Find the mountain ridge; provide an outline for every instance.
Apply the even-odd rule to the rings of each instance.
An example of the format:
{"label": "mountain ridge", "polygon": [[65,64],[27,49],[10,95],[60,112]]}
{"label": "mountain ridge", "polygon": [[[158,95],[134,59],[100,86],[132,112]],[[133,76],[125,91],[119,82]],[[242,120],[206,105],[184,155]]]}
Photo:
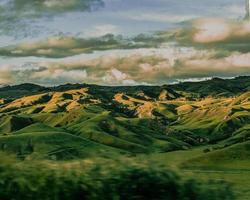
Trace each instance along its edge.
{"label": "mountain ridge", "polygon": [[[208,95],[215,96],[231,96],[250,91],[250,76],[241,76],[230,79],[214,78],[210,80],[195,82],[182,82],[174,84],[154,85],[150,86],[146,85],[126,86],[105,86],[93,84],[88,84],[84,83],[82,84],[78,83],[74,84],[67,84],[55,86],[51,86],[47,87],[45,86],[41,86],[37,84],[29,83],[25,83],[17,85],[12,85],[4,86],[0,88],[0,98],[6,97],[12,98],[16,96],[20,97],[31,94],[36,94],[44,92],[55,91],[63,91],[73,89],[77,89],[85,87],[102,90],[104,89],[116,91],[124,91],[131,90],[131,88],[138,90],[147,88],[151,90],[158,89],[163,89],[165,88],[174,90],[178,90],[184,92],[194,93],[201,97],[210,96]],[[5,92],[12,92],[15,93],[8,96],[3,94]],[[16,91],[20,91],[15,94]]]}

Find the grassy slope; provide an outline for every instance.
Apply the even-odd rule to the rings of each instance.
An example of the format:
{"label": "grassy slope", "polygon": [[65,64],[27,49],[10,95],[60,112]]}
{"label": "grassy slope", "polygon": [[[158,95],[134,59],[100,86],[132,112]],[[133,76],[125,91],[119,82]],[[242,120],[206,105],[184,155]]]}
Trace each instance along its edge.
{"label": "grassy slope", "polygon": [[229,147],[213,151],[205,154],[197,158],[189,160],[189,161],[184,164],[184,167],[187,167],[192,169],[196,168],[200,169],[213,170],[236,170],[234,169],[241,170],[249,170],[250,173],[250,164],[249,160],[250,156],[250,143],[249,141],[233,145]]}
{"label": "grassy slope", "polygon": [[[10,134],[33,123],[39,122],[50,127],[62,128],[64,132],[81,137],[94,142],[116,148],[136,153],[157,152],[157,151],[164,152],[179,149],[187,149],[194,145],[204,144],[234,137],[234,132],[236,132],[250,122],[249,101],[249,91],[236,98],[232,97],[214,98],[210,97],[194,100],[188,100],[181,95],[178,95],[172,91],[171,95],[164,90],[157,95],[153,94],[156,98],[160,97],[160,101],[138,91],[133,94],[118,93],[111,97],[111,106],[107,107],[108,104],[105,99],[99,99],[91,94],[88,88],[81,88],[62,92],[51,92],[17,99],[0,107],[0,114],[2,113],[0,128],[0,133],[5,134]],[[243,140],[248,140],[248,137],[244,137]],[[235,142],[242,142],[240,139]]]}
{"label": "grassy slope", "polygon": [[[3,151],[20,154],[26,157],[26,159],[55,159],[59,160],[83,158],[96,155],[103,155],[109,157],[122,151],[110,148],[88,140],[79,136],[72,135],[61,129],[55,128],[50,127],[43,124],[38,123],[29,126],[25,128],[13,133],[9,136],[0,136],[0,144]],[[30,149],[29,145],[32,145],[33,150],[28,150]]]}
{"label": "grassy slope", "polygon": [[249,187],[250,183],[249,150],[249,142],[242,144],[238,144],[234,146],[224,149],[215,151],[208,153],[203,152],[204,148],[212,148],[213,146],[200,147],[189,150],[181,151],[177,151],[166,153],[160,153],[148,155],[147,156],[143,155],[138,156],[136,159],[142,162],[146,160],[150,163],[157,163],[171,169],[176,170],[181,174],[188,179],[191,178],[203,180],[214,180],[218,181],[223,180],[229,182],[232,186],[237,200],[248,200],[250,193]]}

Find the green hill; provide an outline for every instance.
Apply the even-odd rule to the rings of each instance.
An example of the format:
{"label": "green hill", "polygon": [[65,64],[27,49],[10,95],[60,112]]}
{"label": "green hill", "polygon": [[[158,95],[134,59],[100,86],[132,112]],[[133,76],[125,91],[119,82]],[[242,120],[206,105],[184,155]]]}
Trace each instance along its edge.
{"label": "green hill", "polygon": [[189,160],[184,163],[182,167],[187,168],[195,169],[212,170],[244,170],[249,171],[250,167],[250,161],[249,163],[250,153],[250,141],[246,141],[248,142],[244,142],[237,144],[233,145],[229,147],[211,151],[212,152],[205,153],[202,156]]}
{"label": "green hill", "polygon": [[[182,172],[183,177],[209,180],[211,178],[230,181],[234,184],[233,188],[240,200],[245,199],[250,195],[248,191],[250,160],[249,150],[250,140],[250,77],[239,77],[225,80],[217,78],[208,81],[193,83],[181,83],[173,85],[153,86],[125,86],[113,87],[83,84],[69,84],[53,87],[45,87],[29,84],[25,84],[0,88],[0,157],[2,152],[17,159],[16,166],[21,166],[27,162],[34,163],[43,163],[48,169],[60,165],[64,169],[79,168],[81,162],[88,163],[112,163],[113,168],[121,159],[123,163],[142,163],[147,162],[146,166],[157,164]],[[97,176],[94,171],[90,173]],[[92,170],[98,170],[99,166]]]}
{"label": "green hill", "polygon": [[[29,134],[29,139],[36,137],[35,133],[45,134],[49,139],[50,133],[60,134],[63,141],[63,137],[78,137],[89,142],[112,149],[134,153],[146,153],[165,152],[186,149],[209,144],[221,144],[230,145],[248,140],[246,127],[250,122],[250,108],[249,77],[237,77],[239,78],[225,80],[217,78],[207,81],[195,83],[181,83],[176,85],[115,87],[82,84],[69,84],[50,88],[29,84],[24,84],[17,86],[8,86],[0,89],[0,98],[4,99],[0,107],[0,133],[3,141],[9,143],[17,137],[23,138],[25,134]],[[12,95],[19,90],[16,97]],[[30,91],[30,95],[26,94]],[[5,94],[1,96],[1,92]]]}
{"label": "green hill", "polygon": [[108,157],[114,154],[122,153],[122,151],[104,146],[94,142],[85,139],[85,138],[67,133],[64,129],[50,127],[40,123],[36,123],[26,127],[18,131],[12,133],[12,135],[6,136],[0,136],[0,144],[2,151],[17,154],[18,157],[24,159],[44,159],[61,160],[76,159],[90,157],[97,155],[100,156],[102,155]]}

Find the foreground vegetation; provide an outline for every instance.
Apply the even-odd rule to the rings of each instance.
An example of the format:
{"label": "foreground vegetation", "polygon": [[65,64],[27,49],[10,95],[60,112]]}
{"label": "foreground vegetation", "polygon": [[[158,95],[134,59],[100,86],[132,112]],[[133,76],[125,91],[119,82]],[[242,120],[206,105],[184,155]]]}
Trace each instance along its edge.
{"label": "foreground vegetation", "polygon": [[138,163],[129,159],[121,160],[121,159],[113,161],[100,159],[87,160],[83,161],[77,161],[70,163],[65,162],[57,163],[49,161],[45,162],[24,162],[16,161],[1,155],[0,174],[0,199],[24,200],[35,199],[39,200],[54,199],[63,200],[70,199],[75,200],[79,199],[126,200],[134,199],[139,200],[214,200],[230,200],[235,198],[230,186],[223,181],[218,181],[202,182],[192,179],[185,180],[172,171],[168,170],[162,166],[154,165],[148,165],[148,163]]}

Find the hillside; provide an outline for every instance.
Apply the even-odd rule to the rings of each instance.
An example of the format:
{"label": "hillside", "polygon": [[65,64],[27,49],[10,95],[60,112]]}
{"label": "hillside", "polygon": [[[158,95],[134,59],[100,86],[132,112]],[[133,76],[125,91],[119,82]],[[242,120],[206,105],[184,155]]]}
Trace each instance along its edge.
{"label": "hillside", "polygon": [[134,94],[141,91],[150,96],[156,98],[160,91],[165,90],[178,91],[183,94],[187,96],[199,97],[214,96],[236,96],[250,90],[250,76],[241,76],[231,79],[214,78],[210,80],[198,82],[182,82],[173,85],[153,86],[104,86],[85,84],[68,84],[52,87],[47,87],[41,86],[34,84],[29,83],[11,86],[4,86],[0,88],[0,99],[4,99],[11,100],[25,96],[43,93],[52,91],[56,91],[60,92],[75,89],[85,88],[89,88],[92,94],[99,95],[104,98],[103,92],[106,92],[105,97],[110,97],[117,93],[122,92],[126,92],[130,94]]}
{"label": "hillside", "polygon": [[[240,77],[226,80],[216,78],[208,81],[193,83],[189,82],[172,85],[154,86],[123,86],[115,87],[81,84],[70,84],[54,87],[46,87],[30,84],[25,84],[0,88],[0,157],[5,160],[1,166],[8,174],[4,173],[0,174],[5,182],[1,182],[4,194],[8,197],[13,193],[4,193],[10,188],[9,184],[15,184],[15,179],[11,179],[14,169],[17,177],[38,176],[44,177],[44,181],[33,179],[34,184],[30,184],[30,181],[18,182],[22,192],[26,187],[30,194],[36,195],[36,189],[29,189],[30,186],[25,187],[21,184],[33,185],[38,188],[44,187],[43,183],[47,177],[53,176],[52,180],[65,185],[65,172],[68,171],[68,179],[70,184],[74,182],[77,195],[79,185],[71,172],[82,174],[81,177],[90,176],[94,186],[90,191],[96,191],[97,187],[93,177],[105,178],[108,174],[116,178],[109,181],[105,186],[113,183],[119,175],[113,175],[115,170],[120,173],[130,173],[129,169],[138,168],[134,173],[138,174],[148,169],[150,173],[145,176],[151,177],[151,171],[150,166],[161,165],[160,171],[166,172],[170,169],[178,172],[183,179],[179,186],[186,181],[183,187],[187,187],[188,194],[197,196],[201,199],[215,199],[216,193],[221,193],[221,200],[228,194],[228,199],[234,199],[230,188],[224,184],[225,180],[231,185],[238,200],[248,199],[249,194],[249,172],[250,162],[249,158],[250,130],[250,77]],[[10,166],[4,163],[14,159],[15,165]],[[214,190],[215,184],[224,185],[220,190]],[[193,178],[202,182],[197,183],[193,182]],[[58,191],[56,186],[52,193]],[[125,177],[118,181],[126,181]],[[62,173],[55,179],[57,173]],[[26,192],[20,193],[26,197]],[[44,167],[40,173],[40,166]],[[208,194],[215,194],[209,198]],[[96,173],[102,173],[98,177]],[[89,167],[93,171],[88,171]]]}
{"label": "hillside", "polygon": [[[33,151],[22,153],[31,159],[42,158],[64,159],[86,157],[84,151],[88,152],[90,147],[92,154],[101,152],[106,149],[116,154],[167,152],[177,150],[188,149],[203,145],[214,144],[222,148],[243,142],[249,139],[247,126],[250,122],[250,77],[237,77],[239,78],[225,80],[216,78],[208,81],[195,83],[181,83],[176,85],[150,86],[110,87],[84,84],[66,85],[50,88],[29,84],[24,84],[16,86],[8,86],[0,89],[0,99],[2,99],[0,109],[0,145],[4,151],[20,154],[27,145],[32,145]],[[67,156],[55,156],[50,153],[59,150]],[[73,152],[69,157],[68,149]],[[88,142],[86,149],[82,147]]]}

